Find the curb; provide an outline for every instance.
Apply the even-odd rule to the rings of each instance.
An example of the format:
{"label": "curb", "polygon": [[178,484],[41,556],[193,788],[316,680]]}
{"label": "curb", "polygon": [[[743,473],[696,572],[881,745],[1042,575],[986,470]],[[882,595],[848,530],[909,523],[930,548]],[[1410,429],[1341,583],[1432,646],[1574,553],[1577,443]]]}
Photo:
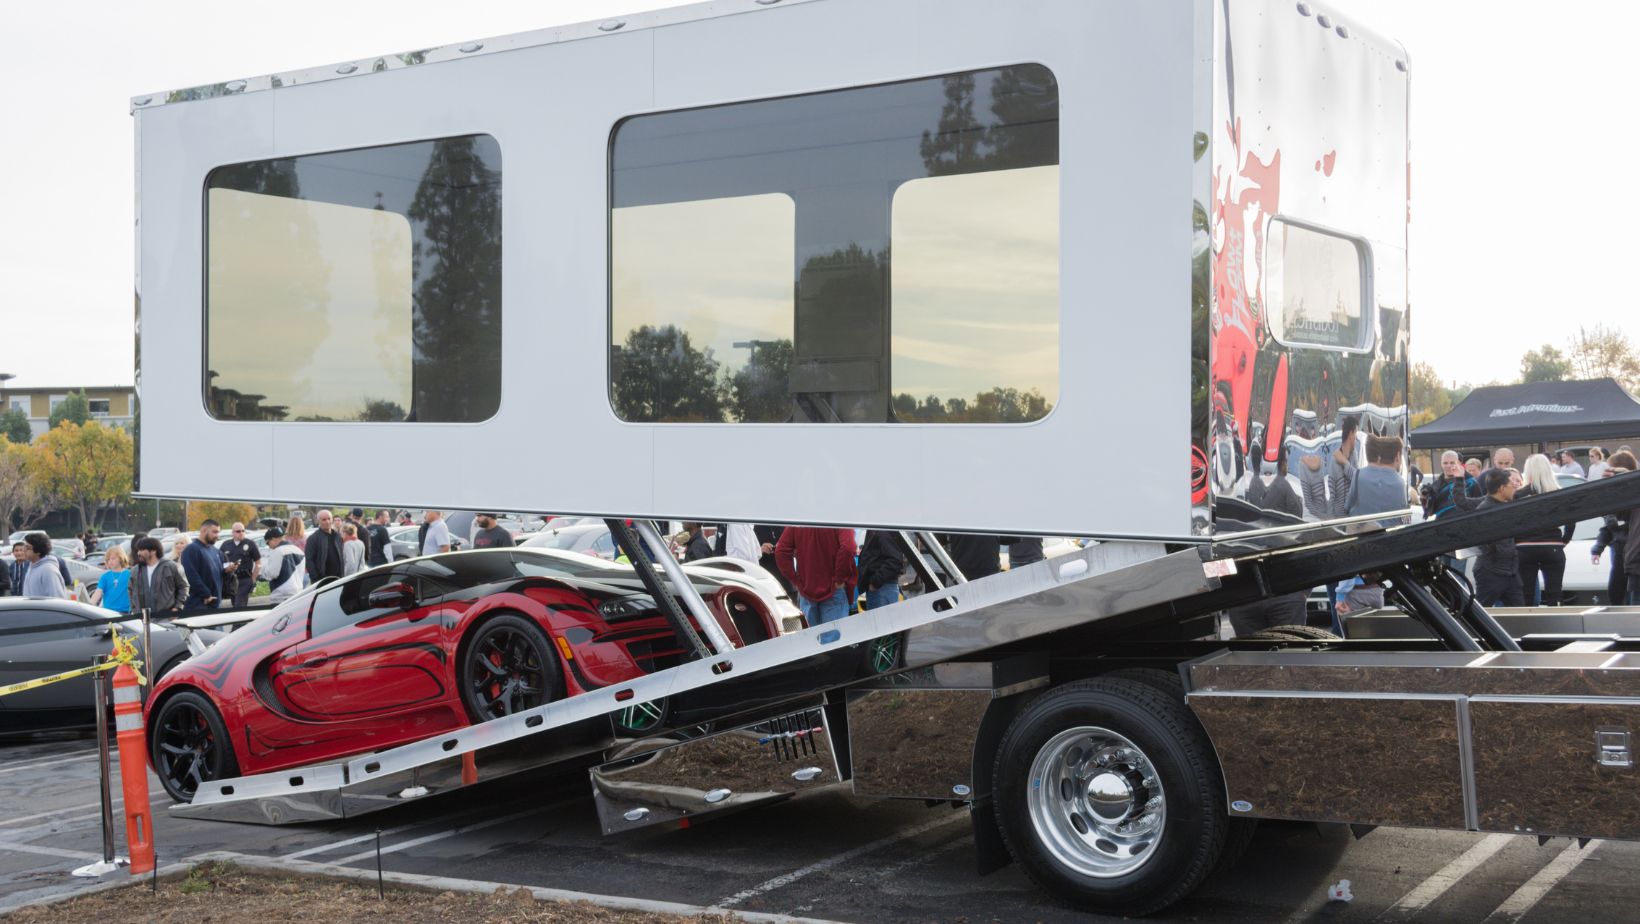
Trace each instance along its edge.
{"label": "curb", "polygon": [[[584,902],[611,909],[690,916],[718,915],[733,921],[745,921],[757,924],[843,924],[837,921],[716,907],[712,907],[488,881],[383,871],[382,878],[387,882],[429,889],[490,895],[500,889],[529,891],[537,900],[560,902]],[[229,851],[213,851],[192,856],[177,868],[210,861],[231,862],[246,868],[279,872],[301,873],[373,883],[377,880],[377,871],[303,860],[295,860],[242,854]]]}

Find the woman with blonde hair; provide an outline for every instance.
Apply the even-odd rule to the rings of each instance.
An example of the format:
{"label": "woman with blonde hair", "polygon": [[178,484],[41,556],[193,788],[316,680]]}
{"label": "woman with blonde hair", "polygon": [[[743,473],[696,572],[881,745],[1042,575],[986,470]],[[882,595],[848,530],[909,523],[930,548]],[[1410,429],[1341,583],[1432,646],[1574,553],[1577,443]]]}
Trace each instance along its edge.
{"label": "woman with blonde hair", "polygon": [[91,603],[121,613],[131,613],[131,604],[129,592],[130,571],[127,556],[121,547],[116,546],[107,551],[103,564],[105,571],[99,578],[96,587],[92,590]]}
{"label": "woman with blonde hair", "polygon": [[[1534,527],[1516,539],[1517,562],[1524,598],[1530,606],[1538,597],[1540,574],[1542,579],[1541,603],[1545,606],[1560,606],[1565,568],[1565,547],[1572,537],[1575,523],[1562,525],[1546,524]],[[1548,456],[1535,453],[1526,460],[1522,477],[1524,485],[1515,495],[1516,501],[1557,490],[1560,486]]]}
{"label": "woman with blonde hair", "polygon": [[293,512],[290,517],[285,532],[285,541],[305,553],[306,532],[303,518],[301,512]]}
{"label": "woman with blonde hair", "polygon": [[351,522],[344,522],[340,529],[343,537],[342,552],[342,573],[344,577],[362,571],[365,565],[366,547],[359,535],[357,525]]}

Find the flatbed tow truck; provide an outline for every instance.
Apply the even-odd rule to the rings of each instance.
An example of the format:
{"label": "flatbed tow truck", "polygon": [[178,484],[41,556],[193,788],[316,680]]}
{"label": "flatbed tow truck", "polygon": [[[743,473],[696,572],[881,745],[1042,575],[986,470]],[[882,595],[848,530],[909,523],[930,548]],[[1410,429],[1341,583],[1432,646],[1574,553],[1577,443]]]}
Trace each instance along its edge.
{"label": "flatbed tow truck", "polygon": [[[419,742],[344,760],[206,783],[174,814],[276,824],[358,815],[547,764],[585,763],[606,833],[675,825],[844,782],[857,794],[967,808],[983,872],[1016,860],[1046,889],[1079,907],[1139,915],[1169,906],[1240,854],[1261,817],[1577,837],[1640,838],[1640,796],[1630,740],[1640,696],[1640,638],[1628,630],[1513,635],[1482,605],[1445,558],[1527,528],[1640,508],[1640,475],[1621,476],[1462,516],[1411,524],[1404,512],[1347,518],[1329,477],[1349,475],[1368,440],[1406,436],[1406,53],[1319,4],[1269,0],[887,4],[840,0],[729,1],[138,97],[140,494],[568,511],[604,518],[692,656],[678,666]],[[897,533],[925,594],[734,650],[662,547],[653,519],[879,525]],[[1219,641],[1219,611],[1369,574],[1427,637],[1342,639],[1300,625]],[[1078,552],[967,581],[933,531],[1096,537]],[[642,738],[619,735],[610,716],[638,704],[663,704],[664,723]],[[1304,502],[1301,517],[1259,508],[1251,488],[1285,481]],[[246,461],[233,467],[175,451],[198,444]],[[546,402],[537,370],[545,348],[558,372]],[[1136,469],[1125,449],[1162,447]]]}

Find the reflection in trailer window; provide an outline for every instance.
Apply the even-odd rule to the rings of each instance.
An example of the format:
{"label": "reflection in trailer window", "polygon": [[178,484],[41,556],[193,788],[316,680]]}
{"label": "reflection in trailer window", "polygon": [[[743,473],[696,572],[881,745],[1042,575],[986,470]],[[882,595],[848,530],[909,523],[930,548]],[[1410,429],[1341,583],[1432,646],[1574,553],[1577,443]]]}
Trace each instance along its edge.
{"label": "reflection in trailer window", "polygon": [[1045,417],[1058,397],[1058,87],[1046,67],[1022,65],[886,85],[634,117],[618,126],[612,142],[610,400],[620,419],[637,422],[1027,422]]}
{"label": "reflection in trailer window", "polygon": [[480,422],[496,413],[500,395],[501,291],[501,168],[499,147],[490,136],[475,135],[218,167],[207,178],[207,266],[205,388],[208,411],[219,420]]}
{"label": "reflection in trailer window", "polygon": [[1275,217],[1270,223],[1265,255],[1266,291],[1270,329],[1277,341],[1290,346],[1306,346],[1351,351],[1367,350],[1370,345],[1370,319],[1363,307],[1371,302],[1367,284],[1365,246],[1351,238]]}

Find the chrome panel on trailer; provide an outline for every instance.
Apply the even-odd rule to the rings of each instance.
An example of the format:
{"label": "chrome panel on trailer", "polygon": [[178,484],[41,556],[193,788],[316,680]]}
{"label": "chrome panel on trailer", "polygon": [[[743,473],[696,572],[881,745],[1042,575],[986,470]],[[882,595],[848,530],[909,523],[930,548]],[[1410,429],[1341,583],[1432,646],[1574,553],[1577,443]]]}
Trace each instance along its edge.
{"label": "chrome panel on trailer", "polygon": [[1219,751],[1232,815],[1521,833],[1640,839],[1640,776],[1633,767],[1631,736],[1640,713],[1640,653],[1574,650],[1551,652],[1222,652],[1187,665],[1188,702]]}
{"label": "chrome panel on trailer", "polygon": [[[1575,607],[1493,608],[1487,611],[1515,638],[1534,636],[1591,636],[1640,638],[1640,607],[1597,606],[1579,609]],[[1351,639],[1373,639],[1378,640],[1431,638],[1430,633],[1416,620],[1396,609],[1384,609],[1354,614],[1344,621],[1345,637]]]}
{"label": "chrome panel on trailer", "polygon": [[[1220,533],[1247,515],[1216,502],[1227,498],[1273,509],[1263,482],[1284,477],[1302,502],[1302,518],[1327,520],[1344,515],[1346,483],[1328,478],[1345,428],[1406,438],[1408,371],[1407,229],[1410,173],[1408,153],[1408,60],[1402,48],[1319,3],[1212,2],[1214,70],[1209,189],[1198,184],[1197,199],[1211,202],[1204,233],[1210,243],[1211,279],[1201,311],[1209,313],[1210,356],[1198,359],[1197,430],[1198,503],[1210,503]],[[1340,265],[1327,264],[1324,250],[1310,250],[1304,272],[1286,280],[1282,254],[1319,243],[1336,245],[1350,255]],[[1364,466],[1363,444],[1356,440],[1351,462]]]}
{"label": "chrome panel on trailer", "polygon": [[605,835],[667,823],[684,823],[702,816],[788,798],[798,792],[837,783],[841,777],[823,707],[817,705],[724,732],[687,740],[643,739],[618,750],[613,759],[590,770],[594,799]]}
{"label": "chrome panel on trailer", "polygon": [[1016,657],[1004,661],[947,662],[894,674],[850,688],[846,697],[853,790],[863,796],[964,801],[975,793],[974,774],[975,745],[983,719],[993,700],[1048,685],[1048,667],[1046,657]]}
{"label": "chrome panel on trailer", "polygon": [[354,817],[475,784],[603,751],[614,738],[595,731],[569,740],[559,736],[521,746],[506,745],[473,753],[470,758],[463,755],[434,760],[400,772],[350,784],[343,782],[344,765],[336,764],[306,767],[280,774],[270,774],[211,782],[217,798],[171,805],[169,812],[175,816],[271,825]]}

